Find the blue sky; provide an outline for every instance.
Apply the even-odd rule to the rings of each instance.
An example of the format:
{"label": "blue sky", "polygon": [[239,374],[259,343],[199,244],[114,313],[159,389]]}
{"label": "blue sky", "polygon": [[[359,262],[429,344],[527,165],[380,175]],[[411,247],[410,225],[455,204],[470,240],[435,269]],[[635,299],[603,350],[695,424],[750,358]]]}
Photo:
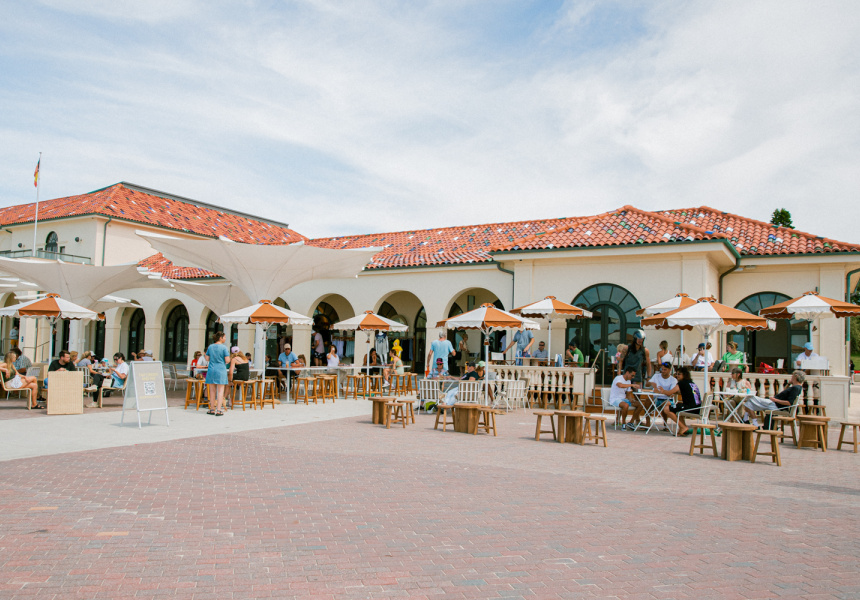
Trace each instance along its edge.
{"label": "blue sky", "polygon": [[150,0],[146,2],[45,0],[0,6],[0,206],[33,201],[32,174],[39,151],[43,152],[43,199],[83,193],[123,180],[280,220],[311,237],[495,221],[592,214],[631,204],[646,210],[707,205],[767,221],[774,207],[789,208],[799,229],[846,241],[860,242],[855,220],[860,171],[860,2],[671,2],[460,1],[418,2],[335,1],[212,3],[193,0]]}

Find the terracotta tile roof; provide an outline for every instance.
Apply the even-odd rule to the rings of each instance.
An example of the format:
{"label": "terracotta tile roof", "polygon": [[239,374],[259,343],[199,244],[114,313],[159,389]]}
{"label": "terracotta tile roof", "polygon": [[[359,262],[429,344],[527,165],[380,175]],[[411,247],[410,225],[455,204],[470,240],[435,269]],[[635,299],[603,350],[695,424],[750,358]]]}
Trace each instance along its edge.
{"label": "terracotta tile roof", "polygon": [[[86,194],[43,201],[39,203],[39,221],[60,218],[95,214],[212,237],[224,236],[239,242],[265,244],[284,244],[307,239],[296,232],[281,224],[236,213],[189,200],[179,198],[130,184],[121,183]],[[35,214],[35,203],[0,208],[0,225],[10,225],[33,222]]]}
{"label": "terracotta tile roof", "polygon": [[368,268],[408,267],[434,265],[477,263],[492,260],[491,251],[509,245],[533,231],[549,228],[563,220],[524,221],[449,227],[445,228],[313,239],[308,244],[329,248],[342,249],[381,246],[386,247],[375,256]]}
{"label": "terracotta tile roof", "polygon": [[781,227],[703,206],[696,208],[663,211],[658,213],[685,225],[697,227],[729,239],[738,252],[744,255],[816,254],[821,253],[860,252],[860,245],[841,242],[792,229]]}
{"label": "terracotta tile roof", "polygon": [[166,258],[160,253],[158,253],[139,262],[137,266],[145,267],[154,272],[161,273],[163,277],[170,279],[188,279],[221,277],[219,275],[196,267],[179,267]]}

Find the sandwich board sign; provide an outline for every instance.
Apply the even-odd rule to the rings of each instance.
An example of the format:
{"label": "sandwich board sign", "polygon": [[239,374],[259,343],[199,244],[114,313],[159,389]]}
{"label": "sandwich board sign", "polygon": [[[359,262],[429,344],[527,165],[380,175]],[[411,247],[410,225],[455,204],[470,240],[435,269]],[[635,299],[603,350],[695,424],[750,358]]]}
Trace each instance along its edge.
{"label": "sandwich board sign", "polygon": [[149,412],[149,423],[151,424],[152,412],[164,409],[168,427],[169,423],[168,407],[162,367],[162,363],[154,361],[135,361],[127,363],[130,369],[126,381],[121,424],[122,426],[126,410],[136,410],[139,428],[142,428],[140,416],[142,412]]}

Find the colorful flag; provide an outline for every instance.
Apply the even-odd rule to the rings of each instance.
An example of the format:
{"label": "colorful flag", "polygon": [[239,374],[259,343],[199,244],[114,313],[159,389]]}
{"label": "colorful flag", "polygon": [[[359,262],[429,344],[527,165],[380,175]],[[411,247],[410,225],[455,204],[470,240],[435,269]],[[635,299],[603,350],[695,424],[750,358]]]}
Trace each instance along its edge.
{"label": "colorful flag", "polygon": [[40,158],[38,162],[37,161],[37,166],[35,170],[34,177],[34,187],[38,187],[39,174],[40,160]]}

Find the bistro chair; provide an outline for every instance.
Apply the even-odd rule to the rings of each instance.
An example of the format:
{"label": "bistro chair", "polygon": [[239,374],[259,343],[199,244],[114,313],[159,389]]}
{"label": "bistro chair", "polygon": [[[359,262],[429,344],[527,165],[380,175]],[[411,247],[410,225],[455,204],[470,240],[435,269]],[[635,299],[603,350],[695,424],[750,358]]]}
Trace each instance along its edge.
{"label": "bistro chair", "polygon": [[430,379],[420,379],[418,382],[418,396],[419,404],[418,408],[420,413],[422,406],[427,412],[427,403],[432,402],[437,404],[441,398],[441,389],[439,381]]}

